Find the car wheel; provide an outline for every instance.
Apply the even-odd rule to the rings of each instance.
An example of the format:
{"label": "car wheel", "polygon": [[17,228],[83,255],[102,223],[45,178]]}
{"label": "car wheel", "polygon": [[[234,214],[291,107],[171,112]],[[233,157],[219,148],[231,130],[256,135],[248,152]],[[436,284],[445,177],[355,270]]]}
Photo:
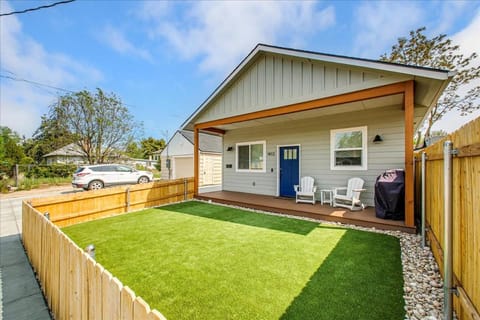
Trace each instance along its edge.
{"label": "car wheel", "polygon": [[147,183],[149,182],[149,178],[145,176],[141,176],[138,180],[138,183],[141,184]]}
{"label": "car wheel", "polygon": [[103,188],[104,186],[103,182],[98,180],[92,180],[88,185],[88,189],[91,190],[98,190]]}

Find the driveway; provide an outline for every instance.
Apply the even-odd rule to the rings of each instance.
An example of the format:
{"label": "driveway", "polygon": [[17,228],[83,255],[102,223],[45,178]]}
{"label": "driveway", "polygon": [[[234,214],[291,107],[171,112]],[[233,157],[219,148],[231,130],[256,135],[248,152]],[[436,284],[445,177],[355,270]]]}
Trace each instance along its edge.
{"label": "driveway", "polygon": [[22,201],[27,199],[51,196],[68,193],[79,192],[70,186],[61,186],[42,189],[37,189],[29,191],[22,191],[0,195],[0,290],[0,319],[11,320],[36,320],[51,319],[49,311],[44,298],[24,250],[21,241],[22,219]]}

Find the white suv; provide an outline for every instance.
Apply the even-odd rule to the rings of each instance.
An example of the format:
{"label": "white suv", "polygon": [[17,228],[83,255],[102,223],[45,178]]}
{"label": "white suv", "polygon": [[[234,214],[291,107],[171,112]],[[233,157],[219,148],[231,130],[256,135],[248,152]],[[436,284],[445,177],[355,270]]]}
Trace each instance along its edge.
{"label": "white suv", "polygon": [[101,164],[99,165],[92,165],[82,166],[77,169],[73,175],[72,186],[75,188],[82,188],[86,190],[96,190],[108,186],[126,184],[147,183],[153,180],[153,173],[148,171],[140,171],[124,165],[114,164]]}

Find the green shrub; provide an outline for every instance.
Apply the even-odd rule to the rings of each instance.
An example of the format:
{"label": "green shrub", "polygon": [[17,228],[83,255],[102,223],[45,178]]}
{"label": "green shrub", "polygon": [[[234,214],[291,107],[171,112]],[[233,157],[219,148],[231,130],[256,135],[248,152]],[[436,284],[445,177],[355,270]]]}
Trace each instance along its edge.
{"label": "green shrub", "polygon": [[51,165],[40,165],[32,166],[26,173],[26,178],[67,178],[72,176],[77,167],[76,165],[70,165],[55,164]]}

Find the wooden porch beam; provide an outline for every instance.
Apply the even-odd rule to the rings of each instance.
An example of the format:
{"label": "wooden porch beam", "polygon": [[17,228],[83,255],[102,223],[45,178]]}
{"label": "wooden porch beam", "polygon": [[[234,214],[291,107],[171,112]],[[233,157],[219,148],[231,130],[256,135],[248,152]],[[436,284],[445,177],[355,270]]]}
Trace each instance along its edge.
{"label": "wooden porch beam", "polygon": [[197,126],[198,125],[195,125],[194,130],[194,197],[198,196],[199,180],[199,130]]}
{"label": "wooden porch beam", "polygon": [[405,143],[405,215],[405,225],[409,227],[414,227],[414,165],[413,160],[414,156],[413,151],[414,127],[414,80],[406,82],[406,86],[405,88],[404,99]]}
{"label": "wooden porch beam", "polygon": [[391,95],[405,93],[406,87],[410,81],[406,81],[388,85],[351,92],[329,97],[288,105],[260,111],[205,122],[197,124],[198,129],[203,130],[217,126],[252,120],[304,111],[347,103],[371,99]]}
{"label": "wooden porch beam", "polygon": [[203,128],[202,131],[206,131],[218,134],[224,135],[226,132],[227,131],[218,128],[210,127],[208,128]]}

